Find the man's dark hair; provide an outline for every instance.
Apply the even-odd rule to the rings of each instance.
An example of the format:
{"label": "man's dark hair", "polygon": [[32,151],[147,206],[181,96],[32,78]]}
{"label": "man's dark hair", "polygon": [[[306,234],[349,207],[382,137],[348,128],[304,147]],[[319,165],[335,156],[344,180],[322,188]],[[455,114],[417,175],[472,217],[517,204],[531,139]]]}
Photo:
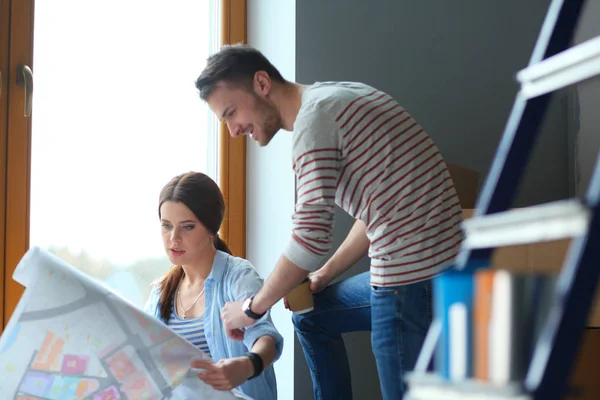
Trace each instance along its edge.
{"label": "man's dark hair", "polygon": [[217,83],[222,81],[245,88],[249,91],[252,91],[254,75],[259,71],[264,71],[269,75],[272,80],[282,83],[287,83],[281,74],[261,52],[256,49],[244,44],[236,44],[223,46],[220,51],[210,56],[207,60],[207,64],[198,79],[196,80],[195,85],[199,92],[201,99],[206,101],[214,89]]}

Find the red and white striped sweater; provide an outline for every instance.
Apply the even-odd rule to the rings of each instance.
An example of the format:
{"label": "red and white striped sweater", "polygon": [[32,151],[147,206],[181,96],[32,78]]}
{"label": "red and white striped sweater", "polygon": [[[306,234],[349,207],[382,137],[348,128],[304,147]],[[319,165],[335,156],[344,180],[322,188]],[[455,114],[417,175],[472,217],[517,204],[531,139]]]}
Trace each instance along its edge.
{"label": "red and white striped sweater", "polygon": [[460,227],[462,216],[458,198],[444,160],[430,137],[404,109],[387,94],[363,84],[350,82],[324,82],[315,84],[304,91],[301,108],[294,125],[293,150],[294,169],[297,177],[297,196],[292,237],[284,253],[288,259],[303,269],[314,271],[322,266],[324,258],[331,248],[333,219],[336,204],[355,218],[365,223],[370,241],[369,255],[371,259],[371,285],[384,286],[407,284],[430,278],[447,268],[456,255],[462,238]]}

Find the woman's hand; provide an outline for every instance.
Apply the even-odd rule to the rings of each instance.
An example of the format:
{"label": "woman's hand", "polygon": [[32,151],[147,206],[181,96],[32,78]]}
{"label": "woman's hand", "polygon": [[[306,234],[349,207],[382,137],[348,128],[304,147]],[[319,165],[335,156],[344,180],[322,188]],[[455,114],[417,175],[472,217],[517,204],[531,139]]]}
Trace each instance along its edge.
{"label": "woman's hand", "polygon": [[207,371],[197,375],[199,379],[210,385],[215,389],[225,391],[238,387],[254,374],[254,366],[249,357],[237,357],[235,358],[223,359],[215,363],[204,361],[195,361],[191,363],[192,368],[203,369]]}

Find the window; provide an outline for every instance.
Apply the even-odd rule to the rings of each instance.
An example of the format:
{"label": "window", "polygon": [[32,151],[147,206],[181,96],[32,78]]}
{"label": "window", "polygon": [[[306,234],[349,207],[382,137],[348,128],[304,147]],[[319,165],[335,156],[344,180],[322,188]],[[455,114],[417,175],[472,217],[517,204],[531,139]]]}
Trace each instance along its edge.
{"label": "window", "polygon": [[208,109],[199,99],[193,83],[209,54],[209,46],[217,32],[210,29],[210,2],[175,2],[166,7],[164,3],[139,1],[82,2],[78,0],[39,1],[35,8],[34,52],[35,80],[35,112],[32,117],[30,224],[30,245],[46,248],[116,290],[135,304],[142,306],[149,293],[150,283],[169,267],[158,230],[157,201],[161,187],[174,175],[192,170],[205,172],[215,178],[216,152],[212,119]]}
{"label": "window", "polygon": [[[138,306],[144,304],[150,289],[149,284],[170,267],[162,247],[157,211],[159,190],[175,175],[192,170],[205,172],[219,182],[225,194],[229,213],[222,234],[236,255],[245,256],[245,140],[232,141],[214,116],[198,96],[194,83],[209,54],[230,39],[231,20],[236,24],[235,42],[245,40],[245,0],[201,0],[167,3],[138,0],[82,2],[75,0],[37,1],[31,1],[0,2],[0,64],[3,87],[0,99],[0,112],[8,118],[0,126],[0,155],[7,160],[0,168],[0,186],[5,193],[3,207],[2,266],[0,310],[6,323],[23,290],[11,279],[14,268],[30,244],[44,247],[111,287]],[[16,84],[20,64],[32,66],[35,85],[32,117],[24,117],[25,88]],[[20,23],[7,24],[5,19]]]}

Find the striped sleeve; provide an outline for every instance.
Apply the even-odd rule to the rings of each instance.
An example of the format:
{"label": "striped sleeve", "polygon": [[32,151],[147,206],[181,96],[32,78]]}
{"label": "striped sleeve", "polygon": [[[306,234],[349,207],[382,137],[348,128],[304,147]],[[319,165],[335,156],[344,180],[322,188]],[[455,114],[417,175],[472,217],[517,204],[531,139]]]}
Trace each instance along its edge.
{"label": "striped sleeve", "polygon": [[294,126],[293,156],[294,162],[293,166],[296,176],[297,182],[295,211],[292,220],[293,225],[291,238],[284,252],[285,256],[292,262],[301,268],[309,271],[313,271],[321,267],[324,259],[332,247],[332,236],[336,189],[339,174],[341,153],[335,120],[316,106],[299,115]]}

